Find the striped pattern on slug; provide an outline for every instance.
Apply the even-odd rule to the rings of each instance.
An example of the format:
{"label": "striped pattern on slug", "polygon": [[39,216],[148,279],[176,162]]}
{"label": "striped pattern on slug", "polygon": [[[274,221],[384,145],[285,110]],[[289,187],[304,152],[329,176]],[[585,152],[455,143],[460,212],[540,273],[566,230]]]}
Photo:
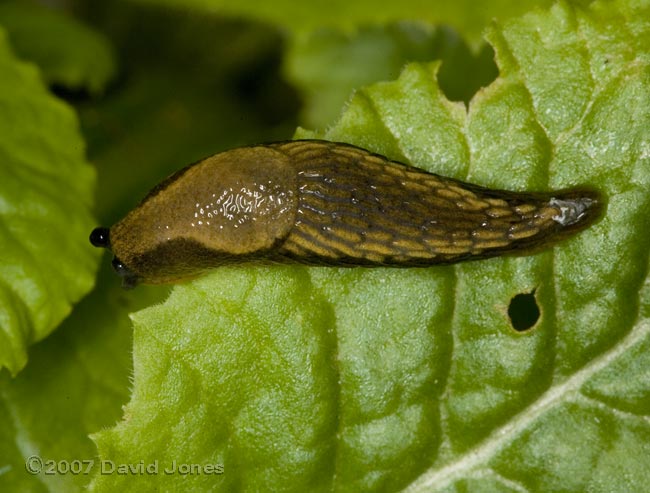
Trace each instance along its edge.
{"label": "striped pattern on slug", "polygon": [[392,265],[413,266],[449,263],[537,249],[587,226],[598,211],[598,195],[589,191],[573,191],[550,194],[496,191],[446,178],[390,160],[349,145],[311,141],[302,141],[274,145],[290,157],[298,176],[298,207],[295,224],[277,253],[308,263],[364,265]]}
{"label": "striped pattern on slug", "polygon": [[599,216],[603,203],[598,193],[586,190],[573,190],[549,193],[522,193],[489,189],[432,174],[350,145],[325,141],[307,140],[282,142],[236,149],[209,157],[182,170],[160,184],[132,211],[110,229],[98,228],[90,235],[94,246],[109,247],[115,255],[113,266],[124,279],[124,284],[173,282],[197,275],[206,270],[227,263],[254,260],[340,266],[427,266],[513,253],[530,253],[587,227]]}

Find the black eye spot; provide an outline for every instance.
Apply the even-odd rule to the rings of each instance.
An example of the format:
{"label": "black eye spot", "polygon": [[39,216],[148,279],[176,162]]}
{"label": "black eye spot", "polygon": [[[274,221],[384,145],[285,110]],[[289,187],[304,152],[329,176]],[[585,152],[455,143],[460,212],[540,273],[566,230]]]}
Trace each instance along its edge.
{"label": "black eye spot", "polygon": [[112,261],[112,265],[114,270],[122,279],[122,286],[126,289],[131,289],[135,287],[139,283],[139,279],[129,268],[125,266],[119,258],[114,257]]}
{"label": "black eye spot", "polygon": [[98,227],[93,230],[90,235],[89,239],[92,245],[96,247],[100,247],[107,248],[110,243],[109,233],[109,229],[104,227]]}
{"label": "black eye spot", "polygon": [[535,297],[535,289],[529,293],[521,293],[514,296],[511,300],[508,309],[508,314],[510,318],[512,326],[516,331],[526,331],[535,325],[539,319],[540,315],[540,310]]}
{"label": "black eye spot", "polygon": [[116,257],[114,257],[112,261],[112,264],[113,268],[118,275],[123,277],[129,274],[129,272],[125,265]]}

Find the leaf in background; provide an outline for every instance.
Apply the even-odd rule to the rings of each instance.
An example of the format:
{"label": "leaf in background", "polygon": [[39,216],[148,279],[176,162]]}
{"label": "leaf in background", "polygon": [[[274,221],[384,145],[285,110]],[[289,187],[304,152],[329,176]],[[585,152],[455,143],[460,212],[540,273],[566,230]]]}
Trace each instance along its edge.
{"label": "leaf in background", "polygon": [[45,338],[70,312],[71,308],[93,286],[99,254],[88,245],[88,233],[95,223],[90,213],[95,177],[94,169],[84,160],[84,144],[79,134],[76,116],[69,107],[49,94],[34,66],[20,62],[11,54],[4,32],[0,32],[0,150],[0,250],[2,257],[0,264],[0,369],[6,366],[14,375],[26,364],[28,345]]}
{"label": "leaf in background", "polygon": [[[119,463],[159,460],[161,468],[173,464],[223,464],[223,474],[151,475],[95,475],[92,491],[193,490],[232,491],[395,491],[643,491],[650,466],[650,383],[644,363],[650,340],[650,301],[645,283],[648,262],[650,197],[650,120],[649,11],[636,3],[623,0],[582,9],[562,4],[491,29],[489,38],[496,51],[502,76],[472,100],[469,110],[445,99],[435,81],[438,64],[410,64],[397,81],[372,85],[357,92],[338,124],[321,137],[350,142],[433,171],[493,187],[528,190],[591,184],[609,197],[605,218],[578,236],[544,253],[524,258],[500,258],[450,267],[405,270],[280,267],[232,267],[175,288],[165,304],[134,314],[134,388],[124,422],[95,436],[101,457]],[[542,316],[528,331],[513,330],[507,305],[518,293],[533,293]]]}
{"label": "leaf in background", "polygon": [[419,23],[404,22],[382,27],[359,29],[354,35],[322,30],[309,35],[297,36],[291,45],[285,61],[287,77],[301,90],[305,104],[302,121],[306,126],[324,128],[339,115],[340,109],[349,98],[354,89],[378,81],[395,79],[407,62],[440,59],[443,65],[438,75],[441,88],[450,99],[468,101],[479,88],[486,85],[496,77],[497,71],[492,51],[485,43],[476,55],[454,31],[448,28],[435,28]]}
{"label": "leaf in background", "polygon": [[[84,473],[78,474],[28,474],[25,468],[26,459],[32,455],[38,455],[45,461],[88,461],[96,459],[97,449],[88,435],[96,430],[112,425],[120,418],[122,405],[128,400],[132,366],[131,341],[132,327],[126,313],[160,302],[169,289],[148,287],[128,294],[114,282],[114,274],[106,258],[98,281],[98,288],[76,306],[72,314],[51,337],[34,346],[30,354],[30,364],[13,380],[6,373],[0,376],[0,463],[0,490],[8,492],[41,491],[66,493],[82,491],[93,475]],[[82,470],[87,470],[84,462]]]}
{"label": "leaf in background", "polygon": [[472,42],[478,42],[485,27],[495,16],[501,19],[522,14],[536,6],[544,7],[552,4],[551,0],[493,0],[489,2],[432,0],[425,2],[418,0],[403,0],[399,2],[368,0],[358,0],[353,2],[344,0],[320,0],[308,2],[301,2],[294,0],[279,0],[272,2],[255,0],[136,0],[143,3],[166,5],[188,9],[206,11],[222,15],[245,16],[278,25],[294,33],[303,33],[325,28],[334,28],[345,31],[353,30],[361,26],[389,24],[396,21],[415,20],[429,23],[450,25],[465,36]]}
{"label": "leaf in background", "polygon": [[187,164],[230,147],[272,139],[287,139],[295,129],[296,95],[279,77],[280,54],[282,46],[279,34],[268,27],[240,21],[225,20],[212,16],[199,16],[121,2],[102,5],[92,2],[80,13],[113,41],[123,63],[124,80],[100,101],[82,102],[78,108],[83,129],[88,143],[88,155],[97,166],[99,186],[97,197],[97,208],[100,222],[111,224],[136,205],[157,182]]}
{"label": "leaf in background", "polygon": [[61,13],[38,5],[13,2],[0,4],[0,23],[8,32],[11,43],[19,57],[36,63],[40,68],[47,83],[51,85],[59,85],[71,90],[85,89],[92,94],[102,93],[116,72],[116,61],[110,44],[103,36],[72,18]]}

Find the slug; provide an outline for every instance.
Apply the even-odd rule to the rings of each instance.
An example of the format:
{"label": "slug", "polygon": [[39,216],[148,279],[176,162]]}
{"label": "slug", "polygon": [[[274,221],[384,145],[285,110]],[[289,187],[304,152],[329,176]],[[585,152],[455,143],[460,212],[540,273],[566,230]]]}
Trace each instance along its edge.
{"label": "slug", "polygon": [[433,174],[347,144],[315,140],[298,140],[239,148],[214,155],[178,171],[153,189],[138,206],[110,228],[95,228],[89,237],[93,246],[109,248],[114,254],[113,267],[123,279],[123,285],[172,283],[196,276],[207,270],[228,263],[256,260],[336,266],[427,266],[511,254],[528,254],[590,226],[602,211],[602,198],[596,191],[579,189],[545,193],[523,193],[490,189]]}

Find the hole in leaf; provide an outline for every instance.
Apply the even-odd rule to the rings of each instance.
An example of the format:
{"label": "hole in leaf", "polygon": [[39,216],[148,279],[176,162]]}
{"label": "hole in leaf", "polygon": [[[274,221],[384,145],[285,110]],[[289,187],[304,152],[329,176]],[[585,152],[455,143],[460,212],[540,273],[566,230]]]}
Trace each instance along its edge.
{"label": "hole in leaf", "polygon": [[529,293],[521,293],[514,296],[511,300],[508,308],[508,312],[513,328],[517,331],[525,331],[533,327],[537,322],[540,316],[540,310],[535,297],[535,289]]}

